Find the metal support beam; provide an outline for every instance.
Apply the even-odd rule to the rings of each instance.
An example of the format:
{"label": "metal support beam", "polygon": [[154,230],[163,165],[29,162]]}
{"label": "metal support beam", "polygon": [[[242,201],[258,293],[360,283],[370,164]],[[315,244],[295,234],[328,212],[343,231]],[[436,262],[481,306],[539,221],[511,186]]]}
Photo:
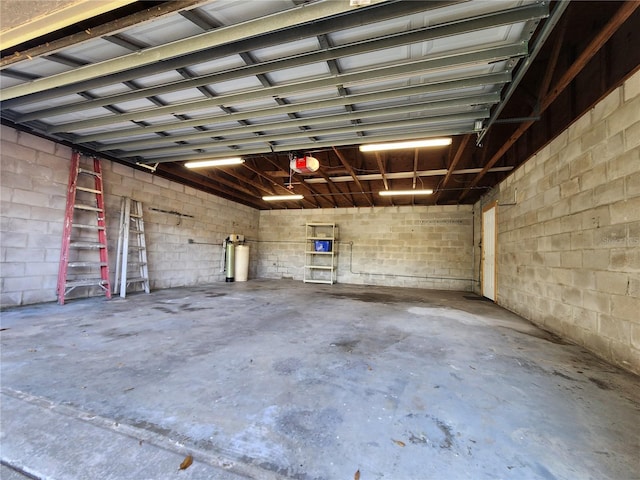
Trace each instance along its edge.
{"label": "metal support beam", "polygon": [[[488,106],[498,102],[500,97],[498,92],[493,93],[438,100],[426,103],[419,103],[397,107],[391,107],[320,116],[311,118],[268,123],[268,127],[270,131],[281,129],[289,129],[357,120],[361,120],[390,115],[404,115],[420,112],[426,115],[445,111],[445,109],[484,105]],[[124,150],[164,144],[170,144],[180,141],[190,141],[222,135],[227,136],[252,133],[256,134],[264,130],[267,125],[257,124],[203,132],[173,135],[162,138],[151,138],[99,145],[95,150],[102,151],[124,149]],[[73,139],[77,143],[88,143],[141,134],[141,128],[111,131],[97,134],[77,136]],[[198,127],[205,124],[209,128],[218,121],[223,119],[218,116],[183,122],[175,122],[178,127]],[[157,127],[152,126],[145,128],[143,133],[153,133],[170,129],[170,125],[164,124]]]}
{"label": "metal support beam", "polygon": [[[114,73],[161,61],[168,58],[183,56],[193,52],[236,41],[293,26],[312,22],[325,18],[351,12],[356,9],[348,3],[331,1],[307,4],[303,7],[296,7],[292,9],[211,31],[192,37],[149,48],[144,51],[100,62],[37,80],[30,83],[7,88],[0,92],[0,100],[6,100]],[[370,0],[371,5],[386,0]]]}
{"label": "metal support beam", "polygon": [[[550,106],[575,78],[618,29],[635,11],[640,6],[640,2],[625,2],[611,19],[588,45],[568,69],[550,92],[543,99],[540,104],[540,115],[546,111]],[[527,121],[520,126],[486,164],[483,169],[466,188],[459,197],[458,201],[461,202],[466,196],[479,182],[483,177],[535,122]]]}
{"label": "metal support beam", "polygon": [[[477,87],[510,82],[511,76],[509,72],[501,72],[453,80],[437,81],[417,86],[413,86],[371,93],[356,94],[345,97],[299,103],[240,112],[217,117],[222,122],[226,123],[234,120],[260,117],[298,112],[305,110],[320,109],[341,106],[352,103],[377,101],[411,95],[421,95],[449,90]],[[132,113],[54,125],[47,129],[47,133],[71,132],[82,129],[99,127],[127,121],[138,121],[159,116],[165,106],[140,112]],[[184,128],[191,125],[187,122],[176,123],[174,128]],[[161,125],[162,131],[169,130],[168,125]],[[136,131],[140,134],[147,133],[142,128]]]}
{"label": "metal support beam", "polygon": [[423,117],[414,118],[406,120],[397,120],[385,122],[353,125],[326,129],[308,130],[279,134],[240,138],[221,141],[191,144],[181,144],[169,147],[165,146],[153,149],[129,151],[119,156],[124,157],[144,157],[148,159],[157,156],[165,156],[173,153],[218,147],[229,147],[240,143],[244,144],[274,142],[310,137],[310,135],[317,136],[339,135],[344,133],[367,132],[395,128],[426,127],[438,125],[442,127],[451,124],[469,122],[471,123],[480,118],[489,118],[489,109],[483,109],[460,114]]}

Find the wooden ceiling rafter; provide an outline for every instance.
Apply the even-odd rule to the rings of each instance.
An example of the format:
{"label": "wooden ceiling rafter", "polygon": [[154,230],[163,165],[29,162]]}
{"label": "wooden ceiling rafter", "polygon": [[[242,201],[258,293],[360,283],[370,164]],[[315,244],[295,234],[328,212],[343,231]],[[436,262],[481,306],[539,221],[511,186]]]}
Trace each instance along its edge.
{"label": "wooden ceiling rafter", "polygon": [[353,179],[357,186],[361,192],[365,197],[370,206],[373,207],[374,203],[371,197],[366,193],[365,189],[352,166],[348,161],[342,152],[339,151],[336,147],[332,147],[334,152],[345,168],[348,170],[349,174]]}
{"label": "wooden ceiling rafter", "polygon": [[[596,35],[541,101],[538,114],[542,115],[567,88],[586,66],[621,26],[640,6],[640,2],[631,1],[623,3],[612,17]],[[483,168],[463,191],[458,198],[458,202],[462,202],[472,189],[477,186],[480,181],[486,174],[502,157],[524,134],[535,122],[535,120],[527,120],[518,127],[484,166]]]}
{"label": "wooden ceiling rafter", "polygon": [[468,145],[472,138],[472,134],[468,134],[463,136],[461,141],[456,149],[452,160],[447,167],[447,172],[444,177],[436,191],[433,199],[434,203],[437,203],[451,178],[453,171],[457,168],[458,164],[463,157],[463,155]]}

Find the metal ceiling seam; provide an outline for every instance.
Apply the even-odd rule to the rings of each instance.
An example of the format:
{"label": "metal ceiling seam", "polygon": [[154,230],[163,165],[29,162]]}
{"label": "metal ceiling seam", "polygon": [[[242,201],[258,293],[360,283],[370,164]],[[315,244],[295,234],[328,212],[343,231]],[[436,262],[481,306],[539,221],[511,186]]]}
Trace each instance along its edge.
{"label": "metal ceiling seam", "polygon": [[[0,92],[0,100],[6,100],[57,87],[122,71],[139,66],[213,47],[219,45],[257,36],[261,34],[350,12],[358,8],[344,2],[325,0],[316,3],[308,4],[249,21],[203,33],[194,37],[190,37],[147,49],[143,51],[134,53],[97,63],[33,81],[26,84],[8,88]],[[380,3],[387,0],[369,0],[370,4]]]}
{"label": "metal ceiling seam", "polygon": [[[354,145],[354,138],[343,139],[320,141],[314,143],[275,145],[271,145],[260,148],[244,149],[240,148],[236,149],[227,149],[221,152],[212,152],[153,159],[148,161],[141,159],[131,163],[143,164],[173,162],[221,158],[228,157],[231,153],[235,156],[253,155],[269,153],[288,152],[296,151],[305,152],[311,152],[318,149],[339,146]],[[473,125],[469,125],[469,128],[446,129],[431,130],[423,129],[416,132],[401,132],[393,134],[381,135],[373,137],[360,137],[358,143],[363,143],[368,140],[379,142],[386,142],[402,140],[413,140],[428,137],[434,137],[458,135],[466,134],[471,132]]]}
{"label": "metal ceiling seam", "polygon": [[526,21],[532,18],[541,18],[549,10],[537,4],[531,6],[520,7],[507,11],[495,12],[480,18],[473,17],[468,19],[420,28],[413,31],[395,33],[376,38],[307,53],[246,66],[223,72],[218,72],[197,77],[193,79],[181,80],[160,86],[148,87],[131,92],[113,95],[74,105],[51,108],[26,114],[18,121],[26,121],[37,118],[72,112],[82,109],[127,101],[152,95],[158,95],[235,79],[312,63],[331,60],[346,56],[362,54],[400,45],[422,42],[473,31]]}
{"label": "metal ceiling seam", "polygon": [[[169,59],[128,70],[115,74],[74,83],[56,88],[54,94],[51,90],[29,94],[24,97],[6,100],[0,104],[0,109],[11,108],[15,105],[45,100],[51,96],[65,95],[102,87],[108,85],[184,67],[239,53],[253,48],[255,39],[245,39],[231,44],[227,44],[175,58]],[[344,28],[350,28],[356,25],[364,25],[422,11],[435,9],[453,4],[460,3],[460,0],[435,0],[428,2],[388,0],[383,3],[366,10],[366,15],[350,16],[339,16],[334,18],[320,20],[307,25],[293,27],[268,33],[260,36],[261,46],[276,45],[291,41],[295,41],[303,35],[314,35],[330,32]]]}
{"label": "metal ceiling seam", "polygon": [[[500,95],[497,91],[493,93],[442,100],[425,103],[412,104],[399,107],[392,107],[370,110],[354,110],[340,114],[275,122],[267,124],[255,124],[221,130],[209,130],[201,132],[131,141],[107,144],[101,144],[94,147],[96,151],[114,151],[119,149],[136,148],[147,146],[156,146],[163,143],[169,144],[181,141],[186,141],[212,137],[218,135],[228,136],[240,133],[257,133],[266,129],[270,131],[275,130],[317,125],[339,121],[361,120],[380,116],[397,115],[442,110],[446,108],[452,108],[466,106],[470,107],[484,105],[488,106],[497,103],[500,99]],[[86,143],[98,140],[100,138],[92,138],[78,137],[75,143]]]}
{"label": "metal ceiling seam", "polygon": [[[243,111],[220,116],[215,118],[225,122],[241,119],[246,120],[253,117],[262,117],[277,114],[295,113],[304,110],[312,110],[370,101],[385,100],[402,96],[417,95],[466,88],[508,83],[511,79],[511,74],[507,71],[451,80],[438,80],[434,82],[417,86],[391,89],[370,93],[358,94],[337,98],[308,102],[302,102],[288,105],[271,107],[249,111]],[[74,130],[104,126],[125,121],[139,121],[154,113],[152,109],[145,113],[137,112],[121,115],[115,115],[51,126],[47,128],[47,133],[73,132]],[[183,128],[202,124],[200,119],[182,122],[175,128]],[[151,128],[159,128],[163,131],[168,129],[166,125],[158,125]],[[148,133],[149,129],[143,132]],[[208,125],[212,123],[204,123]]]}
{"label": "metal ceiling seam", "polygon": [[180,144],[169,147],[163,147],[143,150],[131,151],[118,155],[123,158],[141,156],[152,157],[156,154],[179,152],[186,150],[196,150],[210,147],[231,146],[240,143],[256,143],[287,140],[312,136],[320,136],[347,133],[355,133],[361,131],[371,131],[393,127],[399,128],[417,126],[426,126],[451,122],[472,121],[489,117],[489,109],[483,109],[459,114],[425,117],[366,124],[354,124],[344,127],[338,127],[316,130],[306,130],[290,133],[238,138],[214,142],[191,144]]}

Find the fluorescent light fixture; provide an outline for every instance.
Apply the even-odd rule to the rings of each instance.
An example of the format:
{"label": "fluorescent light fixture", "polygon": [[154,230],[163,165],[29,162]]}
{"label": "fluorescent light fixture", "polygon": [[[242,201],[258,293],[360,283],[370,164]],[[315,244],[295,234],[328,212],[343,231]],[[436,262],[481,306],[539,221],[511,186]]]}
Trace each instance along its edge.
{"label": "fluorescent light fixture", "polygon": [[419,190],[390,190],[380,191],[379,194],[381,196],[391,196],[402,195],[406,196],[411,195],[429,195],[433,193],[433,190],[429,189],[421,189]]}
{"label": "fluorescent light fixture", "polygon": [[268,196],[264,196],[261,198],[265,201],[280,201],[297,200],[301,200],[305,197],[302,195],[292,194],[290,195],[280,195]]}
{"label": "fluorescent light fixture", "polygon": [[237,157],[233,157],[231,158],[227,158],[210,160],[187,162],[183,165],[188,168],[194,168],[213,167],[233,165],[236,165],[244,163],[244,159]]}
{"label": "fluorescent light fixture", "polygon": [[389,143],[375,144],[361,145],[358,149],[362,152],[368,152],[388,150],[403,149],[430,147],[447,146],[452,143],[452,138],[434,138],[432,139]]}

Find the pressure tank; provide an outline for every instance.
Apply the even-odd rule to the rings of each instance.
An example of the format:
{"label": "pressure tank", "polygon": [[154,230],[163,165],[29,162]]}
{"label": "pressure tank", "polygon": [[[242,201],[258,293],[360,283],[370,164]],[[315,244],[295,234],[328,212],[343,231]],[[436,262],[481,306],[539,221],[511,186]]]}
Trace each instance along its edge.
{"label": "pressure tank", "polygon": [[225,269],[226,275],[225,282],[234,282],[235,256],[235,246],[233,242],[227,239],[225,249]]}
{"label": "pressure tank", "polygon": [[235,281],[242,282],[247,281],[248,277],[249,263],[249,254],[250,250],[249,246],[245,245],[237,245],[235,248]]}

